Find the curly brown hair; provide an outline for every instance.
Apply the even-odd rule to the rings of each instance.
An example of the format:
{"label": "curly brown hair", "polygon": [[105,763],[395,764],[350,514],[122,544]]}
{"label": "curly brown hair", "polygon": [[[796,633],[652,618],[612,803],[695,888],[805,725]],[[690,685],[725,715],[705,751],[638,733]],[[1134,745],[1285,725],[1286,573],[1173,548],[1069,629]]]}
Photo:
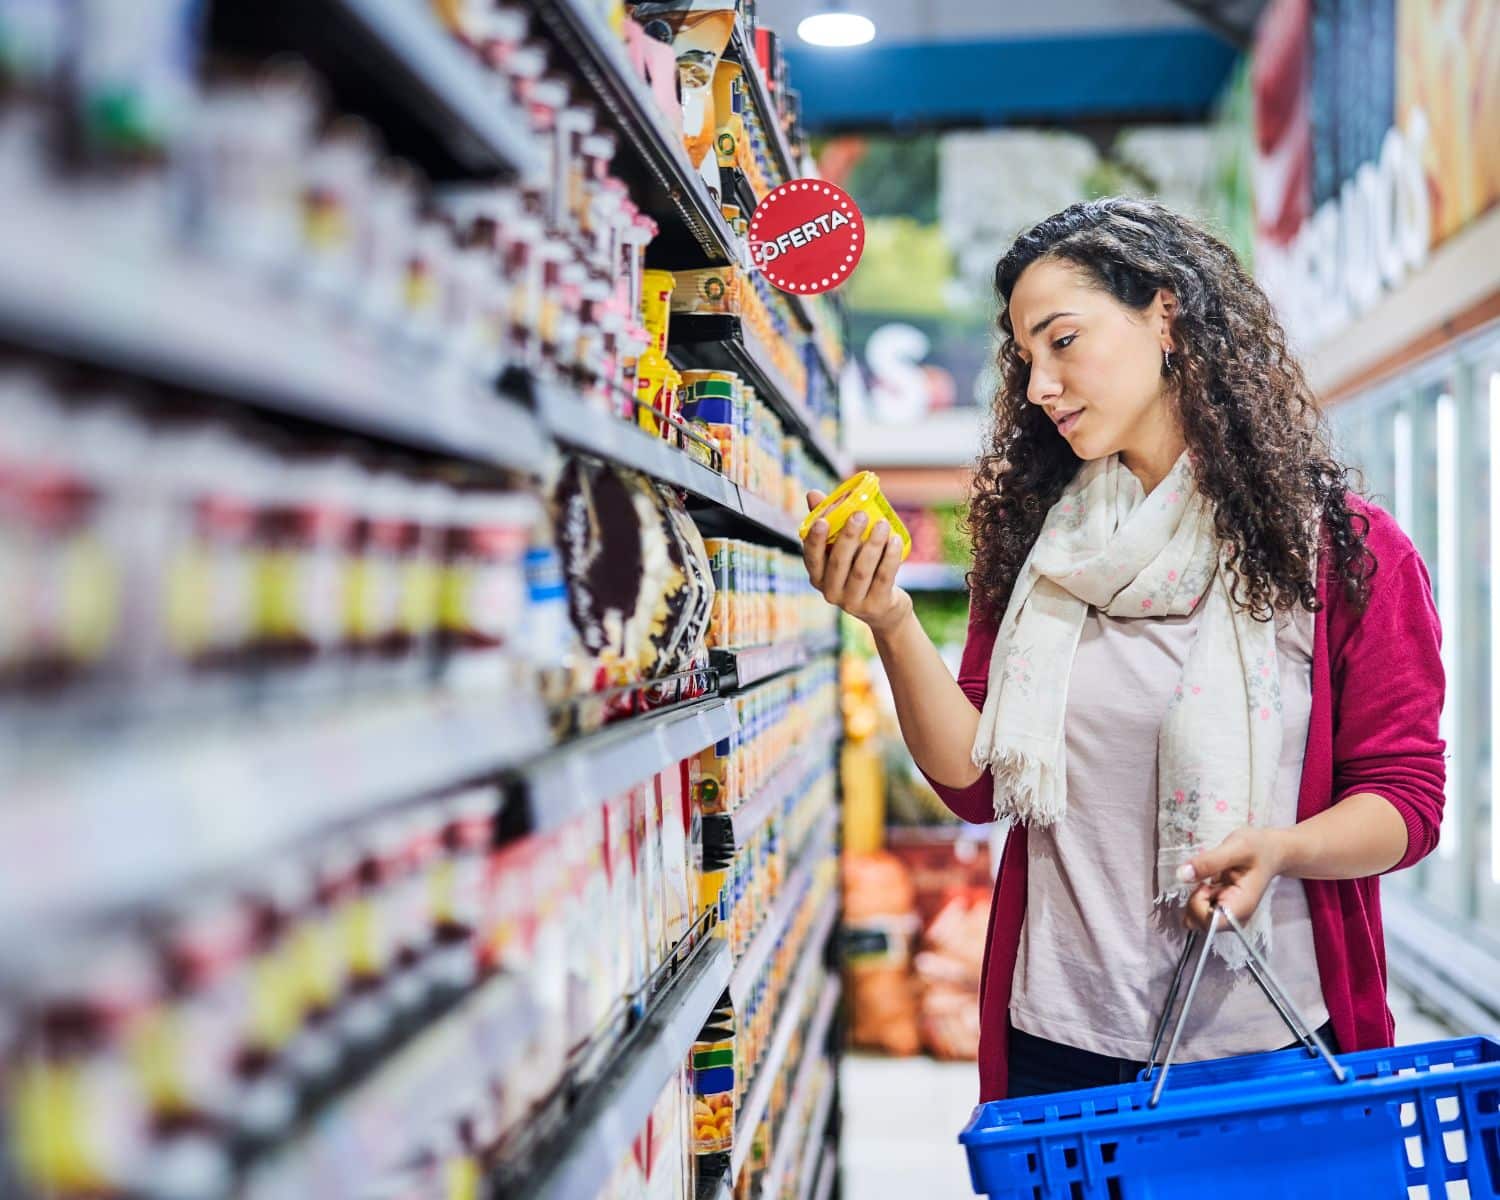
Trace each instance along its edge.
{"label": "curly brown hair", "polygon": [[1172,366],[1162,368],[1199,485],[1215,505],[1217,534],[1230,549],[1234,599],[1261,620],[1299,604],[1318,609],[1310,532],[1320,520],[1326,552],[1351,604],[1363,608],[1376,564],[1364,545],[1369,520],[1349,508],[1350,472],[1333,455],[1325,421],[1266,297],[1229,248],[1197,224],[1157,203],[1127,198],[1107,198],[1072,205],[1022,234],[996,266],[995,286],[1001,307],[1000,383],[991,440],[979,460],[965,522],[976,552],[970,593],[981,610],[998,619],[1047,513],[1082,463],[1042,409],[1028,401],[1029,365],[1018,355],[1009,313],[1009,299],[1024,269],[1042,259],[1076,264],[1083,278],[1137,312],[1148,308],[1159,289],[1169,289],[1177,299]]}

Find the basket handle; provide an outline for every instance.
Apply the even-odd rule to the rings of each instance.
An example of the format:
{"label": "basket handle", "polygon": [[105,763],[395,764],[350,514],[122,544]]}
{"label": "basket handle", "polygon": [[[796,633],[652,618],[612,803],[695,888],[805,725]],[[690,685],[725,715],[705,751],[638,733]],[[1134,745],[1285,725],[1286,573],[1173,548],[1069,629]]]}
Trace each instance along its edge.
{"label": "basket handle", "polygon": [[[1240,923],[1227,908],[1217,903],[1213,909],[1208,933],[1203,936],[1194,971],[1181,1007],[1169,1046],[1149,1102],[1149,1107],[1155,1108],[1160,1100],[1171,1065],[1177,1051],[1187,1016],[1203,973],[1221,917],[1245,947],[1248,955],[1246,964],[1256,982],[1295,1038],[1303,1044],[1311,1057],[1322,1056],[1337,1082],[1346,1082],[1347,1074],[1303,1016],[1248,937]],[[1190,931],[1187,936],[1155,1034],[1144,1078],[1148,1080],[1156,1073],[1157,1059],[1186,968],[1200,937],[1198,931]]]}

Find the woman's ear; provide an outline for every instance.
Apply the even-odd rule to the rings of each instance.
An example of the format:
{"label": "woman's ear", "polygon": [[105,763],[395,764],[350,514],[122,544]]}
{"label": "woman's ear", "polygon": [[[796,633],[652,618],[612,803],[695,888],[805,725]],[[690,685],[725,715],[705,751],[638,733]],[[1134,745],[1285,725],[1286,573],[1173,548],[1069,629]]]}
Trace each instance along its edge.
{"label": "woman's ear", "polygon": [[1177,314],[1178,305],[1176,295],[1168,288],[1158,288],[1154,304],[1154,315],[1157,320],[1161,348],[1165,351],[1175,351],[1176,347],[1172,332],[1173,323]]}

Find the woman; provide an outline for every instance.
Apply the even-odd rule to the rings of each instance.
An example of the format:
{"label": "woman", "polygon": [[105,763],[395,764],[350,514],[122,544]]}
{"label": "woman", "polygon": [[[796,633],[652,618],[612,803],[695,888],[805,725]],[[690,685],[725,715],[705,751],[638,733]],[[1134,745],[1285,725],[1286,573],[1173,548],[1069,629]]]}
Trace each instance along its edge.
{"label": "woman", "polygon": [[[900,540],[853,522],[830,546],[824,522],[810,529],[803,556],[823,596],[869,624],[890,680],[903,735],[917,763],[952,810],[968,821],[1012,821],[997,882],[981,990],[981,1099],[1127,1081],[1145,1061],[1188,927],[1206,929],[1216,903],[1245,923],[1303,1016],[1345,1051],[1391,1044],[1377,875],[1415,863],[1435,846],[1444,794],[1439,633],[1428,577],[1412,544],[1387,514],[1348,490],[1303,376],[1264,295],[1221,242],[1157,203],[1112,199],[1074,205],[1023,234],[997,266],[1002,379],[992,439],[978,466],[968,519],[975,549],[969,634],[956,683],[895,585]],[[1240,963],[1232,933],[1219,935],[1185,1028],[1180,1059],[1276,1049],[1291,1037]]]}

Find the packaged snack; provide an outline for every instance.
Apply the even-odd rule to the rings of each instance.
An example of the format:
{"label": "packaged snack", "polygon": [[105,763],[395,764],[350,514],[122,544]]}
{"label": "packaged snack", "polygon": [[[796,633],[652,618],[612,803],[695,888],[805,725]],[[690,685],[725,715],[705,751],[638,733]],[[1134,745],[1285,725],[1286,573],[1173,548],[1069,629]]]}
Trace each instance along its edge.
{"label": "packaged snack", "polygon": [[730,768],[733,741],[728,736],[701,751],[697,757],[697,779],[695,796],[699,810],[705,815],[714,815],[731,811],[733,801]]}
{"label": "packaged snack", "polygon": [[722,58],[717,65],[714,76],[715,121],[716,125],[715,144],[718,166],[722,169],[741,168],[745,136],[743,67],[739,64]]}
{"label": "packaged snack", "polygon": [[598,689],[636,681],[639,677],[636,658],[627,642],[627,630],[642,602],[647,570],[641,525],[635,509],[632,494],[623,477],[609,467],[572,458],[564,466],[553,492],[554,516],[572,620],[582,647],[593,661],[592,687]]}
{"label": "packaged snack", "polygon": [[741,315],[743,308],[744,276],[736,266],[714,267],[677,272],[671,296],[671,311],[676,314],[695,315]]}
{"label": "packaged snack", "polygon": [[631,6],[632,16],[643,25],[648,36],[672,45],[677,62],[680,91],[683,139],[692,166],[696,171],[713,148],[716,125],[713,84],[718,61],[731,36],[737,6],[720,0],[651,0]]}
{"label": "packaged snack", "polygon": [[735,1039],[735,1013],[726,995],[714,1010],[705,1026],[700,1040],[694,1044],[691,1057],[693,1093],[692,1116],[694,1154],[699,1155],[729,1151],[733,1145],[736,1104]]}

